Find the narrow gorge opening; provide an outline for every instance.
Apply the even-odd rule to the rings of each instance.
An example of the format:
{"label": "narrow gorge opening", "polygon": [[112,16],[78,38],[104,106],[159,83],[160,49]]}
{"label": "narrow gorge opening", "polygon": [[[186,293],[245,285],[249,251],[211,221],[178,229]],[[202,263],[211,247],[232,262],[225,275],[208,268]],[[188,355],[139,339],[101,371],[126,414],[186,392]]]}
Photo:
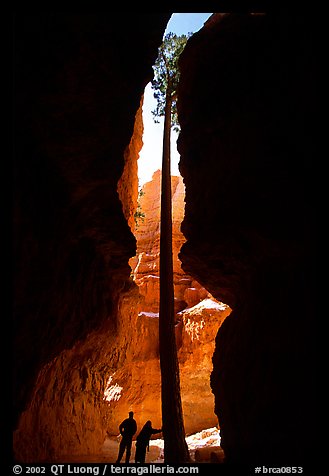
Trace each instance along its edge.
{"label": "narrow gorge opening", "polygon": [[[157,284],[153,252],[142,248],[156,240],[157,226],[152,233],[146,231],[147,213],[136,230],[141,236],[137,249],[145,254],[133,262],[136,278],[128,264],[137,251],[133,229],[138,202],[138,157],[143,141],[142,98],[171,13],[112,13],[14,13],[14,65],[13,256],[13,312],[12,421],[8,454],[15,464],[79,462],[114,463],[119,448],[118,425],[133,409],[139,430],[149,416],[154,426],[160,427],[160,381],[157,342],[157,310],[152,301]],[[187,44],[181,57],[179,120],[182,126],[179,138],[180,170],[186,185],[185,212],[182,227],[186,240],[179,253],[184,269],[176,262],[176,279],[179,351],[187,382],[183,389],[192,400],[189,386],[196,373],[192,363],[204,370],[198,338],[204,338],[203,316],[186,314],[201,289],[192,279],[193,275],[218,299],[222,299],[233,309],[216,336],[211,382],[226,461],[235,473],[235,464],[247,463],[246,475],[252,467],[306,467],[316,452],[309,435],[316,434],[315,421],[304,412],[317,409],[316,380],[316,220],[314,195],[309,191],[313,170],[318,168],[313,136],[315,76],[311,13],[296,10],[291,17],[287,12],[216,14]],[[184,404],[186,431],[205,406],[196,402],[196,412]],[[173,170],[175,198],[183,194],[179,177]],[[159,458],[160,448],[152,449],[151,460]],[[151,202],[152,190],[139,198]],[[145,182],[150,189],[155,168]],[[202,417],[202,428],[211,427]],[[176,232],[177,244],[184,239]]]}
{"label": "narrow gorge opening", "polygon": [[[136,238],[137,254],[130,259],[131,278],[138,287],[139,297],[135,310],[137,317],[136,325],[130,328],[130,332],[136,332],[138,336],[131,339],[130,346],[138,344],[136,348],[127,349],[128,358],[121,368],[110,377],[105,393],[105,397],[115,413],[124,416],[129,410],[134,412],[140,426],[149,419],[157,429],[161,426],[161,381],[159,357],[159,306],[160,284],[159,268],[160,260],[161,166],[163,131],[163,120],[155,125],[152,114],[156,104],[150,82],[146,87],[139,111],[136,116],[135,132],[127,152],[136,155],[134,144],[142,148],[138,154],[137,166],[126,161],[125,173],[121,180],[120,190],[126,189],[123,180],[132,180],[135,193],[138,185],[138,196],[133,215],[130,210],[126,215],[130,227]],[[186,240],[181,230],[185,207],[185,185],[179,170],[179,156],[176,143],[179,134],[172,130],[171,144],[173,244],[173,267],[175,312],[176,318],[175,329],[180,371],[181,393],[185,428],[191,456],[202,459],[202,447],[210,446],[204,454],[209,458],[209,449],[221,456],[220,441],[220,431],[214,407],[214,397],[210,385],[215,338],[219,328],[231,311],[227,305],[217,299],[195,279],[183,271],[179,255],[181,247]],[[199,21],[199,29],[211,14],[178,14],[180,18],[177,34],[184,28],[191,32],[188,19],[184,21],[184,15],[194,17],[194,32]],[[163,441],[154,437],[153,450],[148,457],[148,462],[155,461],[155,448],[158,448],[158,462],[162,458]],[[138,138],[143,131],[142,143]],[[169,22],[166,32],[171,31]],[[175,20],[175,13],[170,20]]]}

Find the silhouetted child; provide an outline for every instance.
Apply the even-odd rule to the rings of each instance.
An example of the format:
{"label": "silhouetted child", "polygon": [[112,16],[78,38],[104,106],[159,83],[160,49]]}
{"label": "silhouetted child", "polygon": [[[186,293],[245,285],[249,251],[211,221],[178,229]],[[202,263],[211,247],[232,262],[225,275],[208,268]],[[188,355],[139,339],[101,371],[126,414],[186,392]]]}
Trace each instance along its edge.
{"label": "silhouetted child", "polygon": [[145,424],[137,437],[136,444],[135,463],[145,463],[146,451],[147,448],[149,452],[149,443],[150,439],[153,434],[161,433],[163,429],[153,429],[152,424],[149,419]]}

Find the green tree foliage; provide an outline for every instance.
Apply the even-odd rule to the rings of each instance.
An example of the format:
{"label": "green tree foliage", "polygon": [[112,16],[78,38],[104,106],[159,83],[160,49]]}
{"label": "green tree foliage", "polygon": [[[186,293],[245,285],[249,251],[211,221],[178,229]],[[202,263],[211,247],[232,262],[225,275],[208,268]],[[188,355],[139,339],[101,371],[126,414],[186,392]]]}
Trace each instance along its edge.
{"label": "green tree foliage", "polygon": [[177,88],[179,80],[179,76],[178,59],[184,48],[188,39],[192,34],[177,36],[177,35],[171,32],[165,36],[162,44],[159,49],[159,53],[153,69],[154,69],[154,77],[151,84],[154,91],[154,97],[157,101],[156,109],[152,112],[154,120],[157,124],[159,122],[157,118],[165,116],[165,109],[168,95],[170,97],[171,105],[171,125],[178,133],[179,127],[177,112]]}
{"label": "green tree foliage", "polygon": [[145,195],[145,193],[142,188],[141,190],[140,188],[138,195],[137,209],[136,210],[134,214],[134,217],[136,229],[138,228],[140,219],[143,223],[144,222],[145,214],[142,210],[140,199],[141,196]]}

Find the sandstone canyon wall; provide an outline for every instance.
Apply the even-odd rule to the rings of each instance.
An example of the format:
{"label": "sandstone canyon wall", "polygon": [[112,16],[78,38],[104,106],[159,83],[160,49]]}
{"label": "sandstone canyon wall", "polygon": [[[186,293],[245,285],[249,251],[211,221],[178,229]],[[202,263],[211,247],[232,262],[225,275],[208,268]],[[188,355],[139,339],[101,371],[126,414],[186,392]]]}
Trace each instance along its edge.
{"label": "sandstone canyon wall", "polygon": [[[129,335],[132,339],[123,364],[110,378],[106,392],[106,399],[113,417],[108,426],[109,435],[118,435],[118,424],[126,417],[128,409],[133,410],[139,427],[149,418],[155,427],[161,427],[161,382],[159,356],[159,332],[158,328],[160,284],[159,279],[160,211],[161,170],[157,170],[153,175],[152,180],[143,186],[140,201],[140,209],[145,217],[137,220],[135,232],[137,243],[137,255],[130,260],[134,282],[138,285],[140,298],[135,305],[136,315],[130,319],[124,318],[127,323],[121,338],[122,342]],[[172,176],[173,251],[174,289],[176,312],[176,334],[180,369],[181,391],[185,430],[189,434],[218,425],[218,421],[214,411],[214,398],[210,386],[210,378],[216,333],[224,320],[231,310],[228,306],[214,299],[208,291],[182,270],[178,254],[185,239],[180,229],[184,215],[185,189],[181,176]]]}
{"label": "sandstone canyon wall", "polygon": [[[134,273],[134,279],[144,299],[144,310],[150,312],[159,312],[159,275],[160,231],[160,205],[161,171],[157,170],[153,175],[152,180],[143,186],[140,201],[141,209],[145,217],[137,221],[138,226],[135,232],[137,243],[136,257],[132,258],[130,262]],[[172,209],[173,231],[173,260],[174,282],[175,308],[176,312],[198,303],[210,294],[188,275],[182,270],[180,261],[178,257],[181,247],[186,240],[181,230],[181,224],[184,218],[185,200],[185,188],[181,176],[172,176]]]}
{"label": "sandstone canyon wall", "polygon": [[25,461],[50,460],[54,455],[92,453],[103,444],[106,431],[105,404],[102,399],[108,378],[125,358],[124,343],[118,343],[117,337],[124,322],[121,313],[129,317],[132,308],[128,296],[135,302],[138,298],[137,288],[131,280],[128,261],[136,252],[136,241],[127,223],[133,201],[137,199],[137,187],[117,184],[127,162],[137,114],[145,87],[152,77],[152,67],[170,14],[139,14],[125,13],[119,22],[112,13],[96,14],[21,13],[15,15],[14,28],[15,114],[14,201],[14,305],[13,400],[14,458]]}
{"label": "sandstone canyon wall", "polygon": [[[190,39],[181,57],[181,79],[179,93],[179,119],[181,126],[178,148],[181,156],[180,169],[186,188],[186,207],[182,230],[187,240],[180,254],[183,270],[192,275],[218,299],[230,305],[233,310],[218,332],[211,379],[221,431],[221,443],[229,462],[279,462],[283,464],[306,463],[313,450],[309,436],[316,434],[313,413],[316,409],[315,386],[315,248],[314,195],[312,191],[314,153],[311,122],[314,115],[314,69],[310,23],[307,17],[297,12],[294,16],[281,12],[262,15],[237,15],[213,16],[206,26]],[[208,185],[200,190],[200,182]]]}

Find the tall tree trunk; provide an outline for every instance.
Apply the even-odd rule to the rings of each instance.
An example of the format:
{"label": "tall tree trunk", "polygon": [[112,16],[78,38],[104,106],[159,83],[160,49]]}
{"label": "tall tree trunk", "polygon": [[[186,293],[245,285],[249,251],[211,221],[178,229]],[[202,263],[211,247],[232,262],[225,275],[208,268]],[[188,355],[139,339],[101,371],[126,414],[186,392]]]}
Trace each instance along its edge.
{"label": "tall tree trunk", "polygon": [[164,124],[162,168],[161,195],[160,251],[160,299],[159,322],[159,338],[161,377],[162,414],[164,445],[164,463],[181,463],[189,460],[189,454],[186,442],[181,400],[179,370],[175,333],[175,323],[174,300],[172,242],[172,213],[170,155],[171,113],[171,97],[167,94]]}

